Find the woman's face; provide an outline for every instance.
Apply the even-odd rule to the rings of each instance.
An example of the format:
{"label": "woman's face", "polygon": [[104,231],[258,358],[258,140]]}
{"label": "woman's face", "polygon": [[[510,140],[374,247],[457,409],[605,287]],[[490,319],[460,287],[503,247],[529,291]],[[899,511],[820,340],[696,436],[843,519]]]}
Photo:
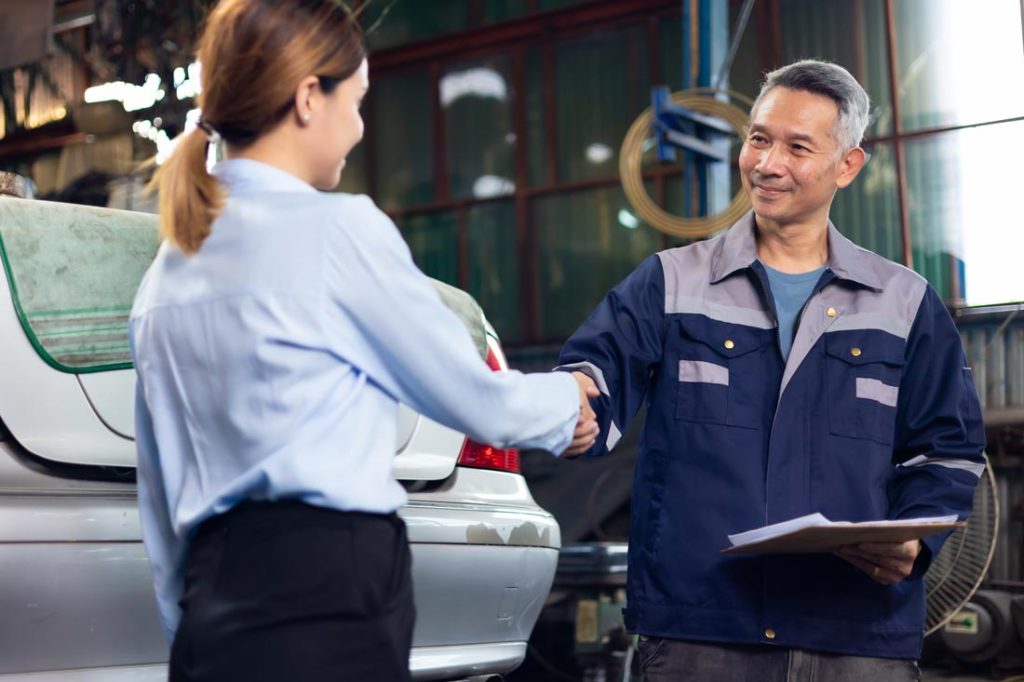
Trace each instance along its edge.
{"label": "woman's face", "polygon": [[308,151],[315,162],[313,185],[322,190],[331,190],[338,185],[347,156],[363,136],[364,126],[360,111],[360,106],[369,86],[367,62],[365,58],[355,73],[336,87],[330,94],[325,94],[321,101],[321,110],[313,113],[309,124],[313,131],[314,147]]}

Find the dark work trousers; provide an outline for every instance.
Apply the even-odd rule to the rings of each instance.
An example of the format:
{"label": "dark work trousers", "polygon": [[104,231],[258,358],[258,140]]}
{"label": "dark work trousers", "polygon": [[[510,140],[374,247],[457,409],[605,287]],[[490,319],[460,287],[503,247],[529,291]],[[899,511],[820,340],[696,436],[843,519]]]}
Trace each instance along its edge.
{"label": "dark work trousers", "polygon": [[397,516],[335,511],[290,501],[271,503],[244,503],[203,523],[188,548],[182,617],[171,651],[170,682],[329,682],[357,681],[406,682],[411,679],[408,668],[414,617],[410,554],[404,521]]}
{"label": "dark work trousers", "polygon": [[791,649],[785,647],[725,645],[640,636],[638,651],[644,682],[830,682],[915,682],[920,679],[920,672],[915,661],[840,655]]}

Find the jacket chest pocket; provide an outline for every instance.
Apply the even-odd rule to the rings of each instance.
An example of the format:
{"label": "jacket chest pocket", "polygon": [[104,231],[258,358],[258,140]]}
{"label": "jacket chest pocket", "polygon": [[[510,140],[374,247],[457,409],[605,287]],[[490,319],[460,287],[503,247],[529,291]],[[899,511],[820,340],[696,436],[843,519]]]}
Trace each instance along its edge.
{"label": "jacket chest pocket", "polygon": [[839,332],[826,335],[825,342],[828,395],[829,424],[831,433],[842,436],[865,439],[888,445],[893,442],[900,381],[904,360],[904,342],[880,338],[883,332]]}
{"label": "jacket chest pocket", "polygon": [[771,346],[773,339],[771,330],[763,330],[707,320],[681,324],[678,339],[678,379],[676,417],[682,420],[755,428],[762,427],[766,418],[766,380],[765,353]]}

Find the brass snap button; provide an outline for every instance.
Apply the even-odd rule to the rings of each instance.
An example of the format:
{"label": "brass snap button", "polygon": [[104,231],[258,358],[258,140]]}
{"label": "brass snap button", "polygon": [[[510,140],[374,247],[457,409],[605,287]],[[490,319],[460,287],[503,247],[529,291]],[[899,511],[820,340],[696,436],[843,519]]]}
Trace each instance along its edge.
{"label": "brass snap button", "polygon": [[770,640],[774,639],[776,635],[775,631],[770,628],[768,628],[764,630],[764,637]]}
{"label": "brass snap button", "polygon": [[726,339],[723,344],[725,348],[730,350],[734,348],[735,347],[735,343],[730,339]]}
{"label": "brass snap button", "polygon": [[829,307],[826,311],[826,315],[833,318],[837,316],[837,310],[833,307]]}
{"label": "brass snap button", "polygon": [[858,347],[853,347],[850,352],[853,357],[859,357],[862,353],[861,349]]}

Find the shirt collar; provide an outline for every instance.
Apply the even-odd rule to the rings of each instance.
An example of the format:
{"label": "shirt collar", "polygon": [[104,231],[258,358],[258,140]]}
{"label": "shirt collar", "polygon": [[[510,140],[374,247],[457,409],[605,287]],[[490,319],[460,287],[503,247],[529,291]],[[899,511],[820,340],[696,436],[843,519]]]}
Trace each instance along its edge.
{"label": "shirt collar", "polygon": [[[754,213],[750,211],[732,226],[720,241],[712,257],[711,268],[711,283],[715,284],[741,269],[749,268],[757,258]],[[839,278],[849,280],[875,290],[882,290],[881,283],[863,250],[841,234],[829,220],[828,228],[829,257],[824,265]]]}
{"label": "shirt collar", "polygon": [[318,192],[315,188],[292,174],[262,162],[243,158],[218,161],[212,172],[230,191],[287,192]]}

